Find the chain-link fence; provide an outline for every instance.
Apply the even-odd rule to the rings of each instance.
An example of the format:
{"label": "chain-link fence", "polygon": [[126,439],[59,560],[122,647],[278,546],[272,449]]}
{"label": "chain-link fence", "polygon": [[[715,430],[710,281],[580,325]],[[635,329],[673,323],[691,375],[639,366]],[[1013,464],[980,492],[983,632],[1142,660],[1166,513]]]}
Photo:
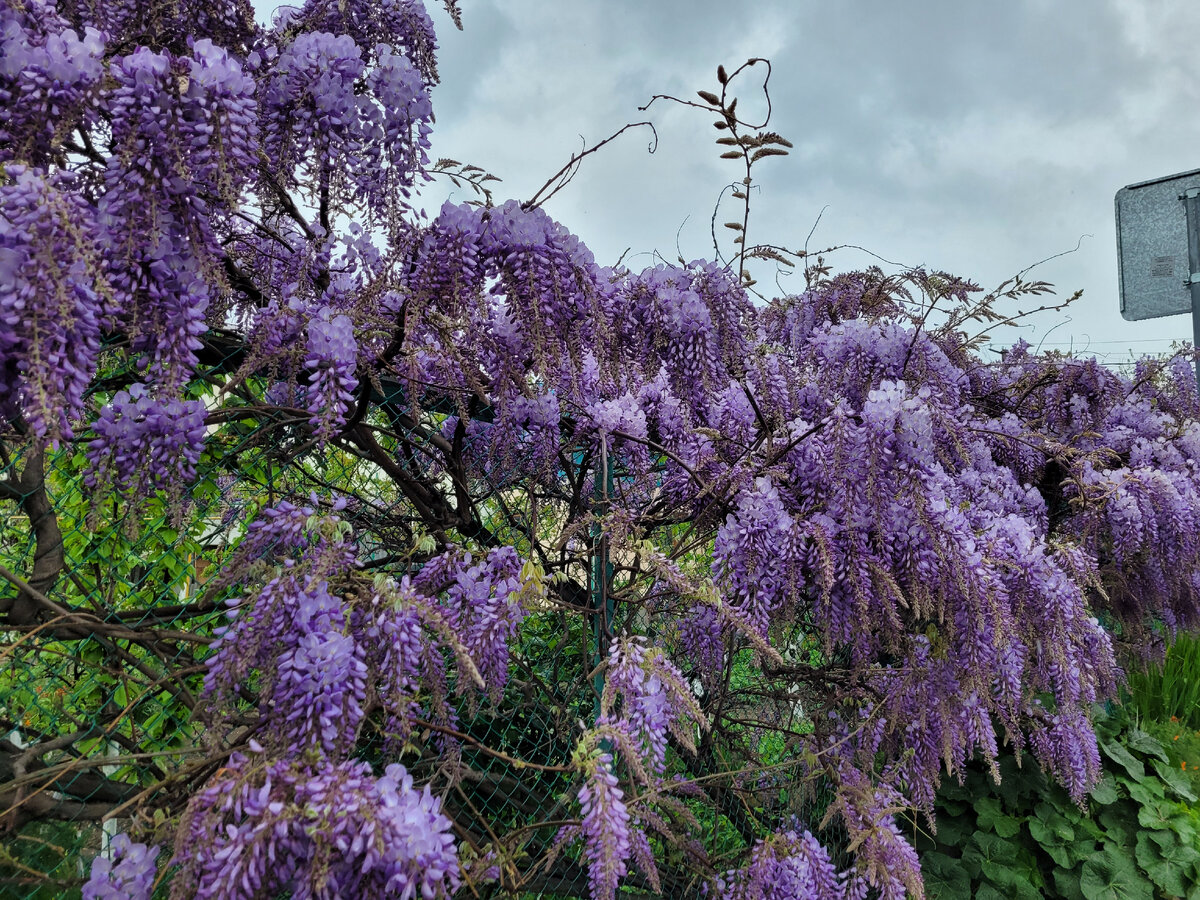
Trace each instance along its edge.
{"label": "chain-link fence", "polygon": [[[74,442],[40,449],[16,434],[0,445],[0,897],[77,897],[92,861],[123,830],[164,840],[190,797],[228,762],[229,734],[205,730],[204,664],[234,588],[213,587],[258,511],[284,497],[344,500],[365,571],[400,576],[418,569],[432,534],[465,545],[511,545],[529,559],[557,553],[557,600],[529,611],[511,647],[510,676],[502,696],[460,703],[454,729],[427,722],[400,755],[410,774],[437,793],[454,826],[466,874],[461,897],[587,897],[587,866],[578,840],[563,839],[578,822],[578,777],[571,760],[582,729],[594,722],[602,680],[596,673],[616,617],[644,614],[612,604],[621,578],[605,555],[602,499],[614,490],[613,475],[578,453],[556,470],[513,480],[494,441],[481,440],[491,415],[468,398],[441,398],[418,409],[405,403],[396,385],[376,381],[369,410],[348,425],[361,436],[314,443],[301,404],[265,403],[271,386],[244,378],[240,389],[218,393],[211,379],[193,386],[210,411],[206,450],[193,483],[172,482],[150,493],[136,483],[95,483],[85,429]],[[816,783],[796,778],[788,735],[804,731],[804,712],[795,704],[761,701],[754,717],[780,726],[734,730],[758,770],[707,755],[682,762],[673,748],[670,777],[689,788],[654,809],[662,828],[649,834],[662,896],[693,896],[706,866],[730,864],[772,826],[799,813],[815,832],[831,796]],[[368,716],[357,747],[358,756],[379,768],[393,760],[381,725]],[[627,896],[656,895],[653,878],[632,864],[622,890]],[[93,397],[98,407],[124,383],[116,372]],[[217,361],[213,371],[236,371],[237,358]],[[753,681],[753,668],[744,668],[731,680]],[[159,891],[165,897],[173,874],[166,869]]]}

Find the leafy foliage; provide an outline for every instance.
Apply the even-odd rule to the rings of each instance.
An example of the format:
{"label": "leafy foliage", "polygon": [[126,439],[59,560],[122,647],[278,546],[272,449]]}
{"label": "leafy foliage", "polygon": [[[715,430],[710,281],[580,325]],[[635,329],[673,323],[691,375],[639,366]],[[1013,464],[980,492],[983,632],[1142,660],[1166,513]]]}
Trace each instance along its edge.
{"label": "leafy foliage", "polygon": [[1169,756],[1162,742],[1134,725],[1119,707],[1112,716],[1102,715],[1096,720],[1105,770],[1082,808],[1026,762],[1020,769],[1013,754],[1000,758],[998,784],[977,766],[971,769],[961,785],[947,782],[938,790],[936,831],[917,840],[930,898],[981,897],[1143,898],[1200,896],[1200,814],[1195,809],[1194,784]]}
{"label": "leafy foliage", "polygon": [[1200,641],[1188,634],[1179,634],[1167,649],[1162,662],[1148,660],[1141,666],[1134,667],[1128,674],[1127,685],[1133,703],[1144,716],[1157,721],[1179,721],[1185,726],[1200,730]]}

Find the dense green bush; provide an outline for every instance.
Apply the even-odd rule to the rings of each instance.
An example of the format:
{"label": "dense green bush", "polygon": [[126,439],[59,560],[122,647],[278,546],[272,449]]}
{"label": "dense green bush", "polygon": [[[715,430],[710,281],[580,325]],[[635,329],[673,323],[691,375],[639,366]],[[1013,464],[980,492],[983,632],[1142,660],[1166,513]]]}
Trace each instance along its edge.
{"label": "dense green bush", "polygon": [[[1176,760],[1160,738],[1135,725],[1130,711],[1119,708],[1098,716],[1097,724],[1104,769],[1104,779],[1090,792],[1085,810],[1075,805],[1060,787],[1050,783],[1026,755],[1022,766],[1011,752],[1003,756],[998,765],[999,783],[982,767],[972,767],[961,784],[949,779],[938,793],[936,836],[916,830],[930,900],[970,897],[986,900],[1005,898],[1070,898],[1074,900],[1155,900],[1159,898],[1200,898],[1200,811],[1192,806],[1198,799],[1186,759]],[[1193,739],[1195,735],[1163,723],[1150,724],[1154,731]]]}

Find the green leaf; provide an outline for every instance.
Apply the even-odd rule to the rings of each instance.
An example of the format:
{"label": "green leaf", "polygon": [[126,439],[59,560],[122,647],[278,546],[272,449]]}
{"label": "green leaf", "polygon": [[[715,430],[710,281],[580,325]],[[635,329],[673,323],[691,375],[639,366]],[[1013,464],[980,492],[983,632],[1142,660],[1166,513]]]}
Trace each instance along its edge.
{"label": "green leaf", "polygon": [[1095,802],[1101,805],[1107,805],[1116,802],[1119,797],[1117,790],[1116,782],[1110,774],[1105,773],[1102,779],[1089,793],[1090,798]]}
{"label": "green leaf", "polygon": [[1143,806],[1138,810],[1137,819],[1139,824],[1146,828],[1154,830],[1173,830],[1190,837],[1195,834],[1195,829],[1184,807],[1163,800]]}
{"label": "green leaf", "polygon": [[1137,838],[1136,858],[1138,863],[1158,887],[1168,894],[1174,896],[1182,896],[1188,888],[1196,884],[1195,874],[1197,862],[1200,862],[1200,852],[1180,841],[1177,833],[1166,831],[1142,832]]}
{"label": "green leaf", "polygon": [[1130,813],[1130,802],[1120,804],[1107,807],[1099,814],[1099,822],[1103,829],[1102,837],[1106,840],[1119,844],[1132,845],[1135,828],[1133,817]]}
{"label": "green leaf", "polygon": [[1076,870],[1072,871],[1056,867],[1052,874],[1053,881],[1058,894],[1067,900],[1086,900],[1080,888],[1080,872]]}
{"label": "green leaf", "polygon": [[1120,743],[1104,741],[1099,744],[1105,754],[1114,762],[1122,766],[1132,778],[1139,781],[1145,777],[1145,770],[1142,762],[1137,759]]}
{"label": "green leaf", "polygon": [[1161,742],[1146,732],[1139,729],[1132,729],[1126,734],[1124,741],[1129,748],[1140,752],[1145,755],[1154,757],[1166,763],[1170,760]]}
{"label": "green leaf", "polygon": [[1159,778],[1148,777],[1142,780],[1130,782],[1127,786],[1131,798],[1145,806],[1153,806],[1165,798],[1165,787]]}
{"label": "green leaf", "polygon": [[986,861],[982,863],[982,870],[995,886],[1004,889],[1002,896],[1022,900],[1042,900],[1043,894],[1041,890],[1042,880],[1036,869],[1026,867],[1024,868]]}
{"label": "green leaf", "polygon": [[1000,783],[993,786],[992,790],[1002,798],[1010,811],[1025,811],[1031,804],[1025,798],[1043,796],[1047,787],[1043,773],[1036,765],[1026,765],[1019,768],[1014,756],[1004,755],[999,764]]}
{"label": "green leaf", "polygon": [[1074,838],[1074,831],[1062,816],[1057,817],[1057,821],[1065,826],[1065,831],[1061,828],[1056,828],[1056,823],[1040,815],[1036,817],[1030,817],[1026,823],[1031,836],[1054,861],[1059,866],[1070,868],[1074,862],[1067,846]]}
{"label": "green leaf", "polygon": [[995,862],[1009,864],[1014,863],[1017,858],[1017,845],[994,834],[983,832],[978,832],[973,837],[963,853],[963,860],[971,859],[980,862]]}
{"label": "green leaf", "polygon": [[974,826],[966,822],[964,817],[954,817],[938,816],[936,839],[940,844],[954,847],[962,845],[970,834],[974,832]]}
{"label": "green leaf", "polygon": [[1071,861],[1070,865],[1064,868],[1072,868],[1092,857],[1097,852],[1097,843],[1103,840],[1101,831],[1101,837],[1093,839],[1086,839],[1077,841],[1065,848],[1069,853]]}
{"label": "green leaf", "polygon": [[1076,825],[1076,830],[1086,836],[1088,840],[1087,842],[1093,843],[1105,840],[1105,831],[1097,822],[1093,817],[1084,817]]}
{"label": "green leaf", "polygon": [[1036,817],[1050,829],[1063,841],[1072,841],[1075,837],[1074,830],[1066,817],[1058,810],[1046,803],[1039,803],[1035,808]]}
{"label": "green leaf", "polygon": [[[947,808],[959,805],[958,801],[965,803],[973,800],[976,795],[969,791],[965,785],[960,785],[954,778],[946,778],[938,788],[938,803]],[[958,816],[964,809],[960,809],[951,813]]]}
{"label": "green leaf", "polygon": [[939,796],[937,801],[940,808],[951,816],[959,816],[966,812],[969,806],[967,802]]}
{"label": "green leaf", "polygon": [[1169,832],[1145,832],[1138,833],[1135,855],[1138,863],[1143,869],[1147,869],[1149,865],[1163,861],[1163,848],[1152,836],[1158,836],[1165,835],[1173,841],[1175,836]]}
{"label": "green leaf", "polygon": [[970,895],[970,878],[961,861],[935,851],[930,851],[921,855],[921,867],[927,895],[932,900],[956,900]]}
{"label": "green leaf", "polygon": [[1007,838],[1012,838],[1020,832],[1022,820],[1011,816],[1002,816],[993,821],[993,827],[995,831],[1000,837]]}
{"label": "green leaf", "polygon": [[1198,798],[1192,789],[1191,782],[1181,771],[1167,762],[1155,760],[1150,763],[1157,774],[1176,795],[1186,802],[1195,803]]}
{"label": "green leaf", "polygon": [[1154,885],[1140,873],[1130,855],[1114,844],[1107,843],[1101,852],[1084,862],[1080,879],[1080,889],[1086,900],[1154,900]]}
{"label": "green leaf", "polygon": [[992,797],[980,798],[976,805],[978,828],[994,831],[999,837],[1012,838],[1020,831],[1021,820],[1007,815],[1002,811],[1000,801]]}

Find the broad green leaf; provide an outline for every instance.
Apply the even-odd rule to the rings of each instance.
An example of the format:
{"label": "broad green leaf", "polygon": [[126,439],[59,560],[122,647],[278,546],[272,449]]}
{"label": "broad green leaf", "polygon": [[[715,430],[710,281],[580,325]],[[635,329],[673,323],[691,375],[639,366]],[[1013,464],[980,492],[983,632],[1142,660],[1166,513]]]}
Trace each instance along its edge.
{"label": "broad green leaf", "polygon": [[1043,819],[1032,816],[1027,822],[1027,826],[1032,837],[1053,860],[1056,864],[1068,869],[1074,863],[1066,846],[1067,842]]}
{"label": "broad green leaf", "polygon": [[1065,848],[1069,853],[1071,861],[1071,865],[1064,868],[1071,868],[1077,866],[1082,862],[1092,857],[1097,851],[1097,844],[1103,840],[1102,834],[1099,838],[1078,840]]}
{"label": "broad green leaf", "polygon": [[942,845],[955,846],[961,846],[974,830],[974,826],[966,822],[963,817],[950,817],[939,815],[936,822],[937,826],[936,840]]}
{"label": "broad green leaf", "polygon": [[981,862],[987,861],[1005,863],[1012,863],[1016,861],[1018,848],[1015,843],[986,832],[979,832],[974,835],[963,854],[963,858],[973,857]]}
{"label": "broad green leaf", "polygon": [[1142,780],[1129,783],[1127,788],[1131,797],[1144,806],[1153,806],[1165,798],[1165,787],[1160,778],[1148,777]]}
{"label": "broad green leaf", "polygon": [[[1127,803],[1105,807],[1099,816],[1099,822],[1103,829],[1103,838],[1110,842],[1125,845],[1132,845],[1137,825],[1133,817],[1128,814],[1131,804]],[[1141,806],[1140,810],[1146,809]]]}
{"label": "broad green leaf", "polygon": [[977,820],[979,828],[993,831],[1002,838],[1013,838],[1020,831],[1020,820],[1008,815],[1003,811],[999,800],[992,797],[981,798],[976,804]]}
{"label": "broad green leaf", "polygon": [[1160,800],[1155,803],[1141,807],[1138,812],[1138,823],[1144,827],[1154,830],[1175,830],[1188,838],[1195,834],[1195,829],[1185,808],[1164,800]]}
{"label": "broad green leaf", "polygon": [[1124,742],[1130,749],[1135,750],[1145,755],[1154,757],[1164,762],[1169,762],[1168,756],[1161,742],[1156,738],[1146,732],[1135,728],[1126,733],[1124,737]]}
{"label": "broad green leaf", "polygon": [[1009,812],[1026,811],[1031,804],[1026,798],[1044,796],[1048,787],[1044,775],[1036,764],[1030,762],[1030,757],[1026,757],[1025,765],[1018,767],[1014,756],[1006,755],[1001,758],[998,766],[1001,779],[1000,784],[992,785],[991,789],[1002,798]]}
{"label": "broad green leaf", "polygon": [[1077,832],[1089,839],[1091,843],[1105,840],[1105,831],[1097,822],[1093,817],[1085,817],[1075,825]]}
{"label": "broad green leaf", "polygon": [[1142,780],[1145,776],[1145,770],[1142,762],[1133,756],[1126,747],[1115,741],[1104,741],[1099,744],[1105,754],[1114,762],[1123,767],[1134,780]]}
{"label": "broad green leaf", "polygon": [[1095,802],[1101,805],[1107,805],[1116,802],[1119,797],[1117,790],[1116,783],[1110,774],[1105,773],[1101,780],[1090,792],[1089,796]]}
{"label": "broad green leaf", "polygon": [[[1071,824],[1061,811],[1046,803],[1040,803],[1035,807],[1036,819],[1052,831],[1061,841],[1072,841],[1076,837]],[[1031,824],[1035,819],[1030,819]]]}
{"label": "broad green leaf", "polygon": [[1192,788],[1191,783],[1181,770],[1173,766],[1168,762],[1153,760],[1151,765],[1157,774],[1178,797],[1189,803],[1195,803],[1198,799]]}
{"label": "broad green leaf", "polygon": [[1080,880],[1080,889],[1086,900],[1154,900],[1154,886],[1137,868],[1132,856],[1112,843],[1105,845],[1102,851],[1083,863]]}
{"label": "broad green leaf", "polygon": [[966,869],[961,861],[935,851],[922,854],[920,862],[927,896],[931,900],[957,900],[970,895],[970,878]]}
{"label": "broad green leaf", "polygon": [[1081,871],[1077,868],[1072,870],[1056,867],[1052,874],[1054,885],[1059,895],[1068,900],[1086,900],[1080,888]]}
{"label": "broad green leaf", "polygon": [[982,871],[990,880],[994,886],[1003,890],[1003,896],[1020,900],[1042,900],[1044,894],[1040,889],[1043,881],[1036,869],[999,863],[985,860],[982,864]]}
{"label": "broad green leaf", "polygon": [[1181,842],[1175,833],[1160,831],[1156,832],[1144,832],[1138,836],[1136,855],[1138,863],[1156,885],[1169,895],[1182,896],[1188,889],[1196,884],[1196,865],[1200,860],[1200,853],[1196,849]]}

